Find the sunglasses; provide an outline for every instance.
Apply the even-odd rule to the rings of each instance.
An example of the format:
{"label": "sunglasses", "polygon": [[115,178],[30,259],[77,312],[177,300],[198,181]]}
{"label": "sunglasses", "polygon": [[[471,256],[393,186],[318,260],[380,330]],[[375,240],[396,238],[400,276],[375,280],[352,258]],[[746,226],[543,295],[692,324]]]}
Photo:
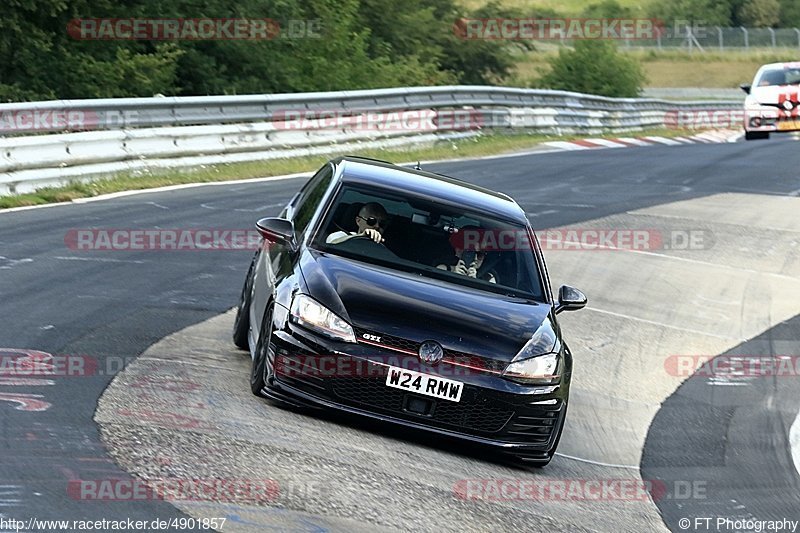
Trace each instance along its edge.
{"label": "sunglasses", "polygon": [[386,220],[371,216],[366,218],[359,215],[356,217],[365,221],[368,226],[375,227],[375,226],[380,227],[385,227]]}

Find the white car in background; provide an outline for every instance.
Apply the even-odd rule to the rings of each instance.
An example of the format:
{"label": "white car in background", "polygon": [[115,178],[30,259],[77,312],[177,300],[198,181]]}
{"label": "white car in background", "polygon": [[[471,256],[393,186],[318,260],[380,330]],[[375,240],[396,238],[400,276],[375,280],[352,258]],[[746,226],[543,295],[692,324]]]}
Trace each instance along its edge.
{"label": "white car in background", "polygon": [[741,88],[747,93],[744,106],[744,127],[746,140],[768,139],[771,132],[781,132],[800,131],[800,99],[798,95],[800,88],[800,62],[766,64],[762,66],[755,75],[752,85],[742,84]]}

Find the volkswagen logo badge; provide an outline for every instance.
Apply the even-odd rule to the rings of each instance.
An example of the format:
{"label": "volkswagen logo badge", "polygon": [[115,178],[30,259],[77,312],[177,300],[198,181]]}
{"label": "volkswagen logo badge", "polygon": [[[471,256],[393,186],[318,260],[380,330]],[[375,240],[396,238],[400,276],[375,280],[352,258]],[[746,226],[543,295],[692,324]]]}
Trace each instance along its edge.
{"label": "volkswagen logo badge", "polygon": [[433,341],[426,341],[421,344],[418,352],[420,361],[429,365],[437,365],[442,360],[444,353],[440,344]]}

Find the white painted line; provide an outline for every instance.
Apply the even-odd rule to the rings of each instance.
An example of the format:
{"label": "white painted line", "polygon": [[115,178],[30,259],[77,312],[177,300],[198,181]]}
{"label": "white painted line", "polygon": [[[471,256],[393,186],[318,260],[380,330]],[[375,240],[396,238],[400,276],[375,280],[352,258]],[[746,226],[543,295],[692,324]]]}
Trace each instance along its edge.
{"label": "white painted line", "polygon": [[123,263],[144,264],[146,261],[136,260],[127,260],[104,258],[88,257],[66,256],[55,256],[54,259],[62,260],[75,261],[88,261],[92,262],[115,263]]}
{"label": "white painted line", "polygon": [[[738,272],[744,272],[766,276],[770,276],[794,282],[798,279],[793,276],[770,272],[760,271],[754,269],[742,268],[725,264],[715,263],[671,255],[664,253],[655,252],[609,246],[598,245],[591,249],[596,250],[600,249],[618,252],[641,254],[654,257],[708,266]],[[553,242],[562,243],[563,241],[552,240],[548,239],[543,239],[539,242]],[[658,215],[667,217],[668,215]],[[676,219],[682,217],[672,217]]]}
{"label": "white painted line", "polygon": [[798,473],[800,473],[800,412],[794,422],[790,430],[789,441],[793,460]]}
{"label": "white painted line", "polygon": [[706,139],[708,140],[715,143],[724,142],[725,137],[718,135],[714,135],[716,134],[705,132],[707,133],[702,133],[695,136],[698,138]]}
{"label": "white painted line", "polygon": [[688,138],[682,137],[674,137],[673,140],[687,144],[694,144],[694,141]]}
{"label": "white painted line", "polygon": [[161,362],[179,365],[186,365],[204,368],[208,368],[225,371],[239,372],[238,369],[233,369],[229,367],[219,366],[204,363],[200,363],[171,359],[167,359],[149,356],[144,356],[137,358],[137,360]]}
{"label": "white painted line", "polygon": [[564,454],[558,452],[557,451],[555,455],[568,459],[591,464],[599,466],[617,468],[629,469],[636,470],[640,470],[638,466],[616,464],[612,463],[608,463],[590,460]]}
{"label": "white painted line", "polygon": [[[50,203],[38,205],[0,209],[0,214],[59,206],[88,203],[142,194],[156,193],[189,188],[239,184],[255,183],[311,177],[314,170],[311,171],[284,175],[255,178],[199,183],[192,183],[137,190],[115,192],[88,198],[80,198],[67,202]],[[566,141],[553,141],[542,143],[537,146],[549,146],[554,149],[547,149],[537,148],[525,151],[484,156],[429,160],[421,162],[425,164],[488,160],[519,157],[528,155],[553,153],[563,150],[582,150],[591,149]],[[649,142],[644,138],[618,137],[617,140],[627,144],[639,146],[651,146],[654,142]],[[736,142],[744,135],[738,134],[727,139],[727,142]],[[417,163],[417,161],[397,163],[398,166],[407,166]],[[681,144],[675,142],[667,144]],[[592,139],[596,141],[603,139]],[[614,141],[602,140],[610,142]]]}
{"label": "white painted line", "polygon": [[650,146],[653,144],[641,139],[635,138],[625,137],[621,137],[617,140],[627,143],[639,146]]}
{"label": "white painted line", "polygon": [[[759,229],[774,231],[789,232],[798,233],[800,230],[793,227],[783,227],[763,226],[758,226]],[[760,191],[755,189],[735,188],[736,190],[751,193],[778,196],[785,200],[789,200],[789,198],[784,195],[779,195],[773,192],[765,191]],[[682,215],[675,215],[662,213],[658,213],[658,217],[674,219],[681,219],[686,220],[686,216]],[[636,214],[636,211],[629,211],[625,214]],[[691,187],[687,187],[685,192],[691,191]],[[632,251],[639,251],[637,250],[629,250]],[[734,188],[730,188],[732,191]]]}
{"label": "white painted line", "polygon": [[62,202],[45,204],[32,206],[28,206],[0,209],[0,214],[21,211],[58,206],[81,204],[107,200],[142,194],[156,193],[197,187],[218,186],[236,184],[244,184],[293,179],[312,176],[313,171],[283,175],[245,179],[213,182],[180,184],[154,188],[115,192],[88,198],[79,198],[69,202]]}
{"label": "white painted line", "polygon": [[606,310],[599,309],[594,307],[585,307],[586,310],[639,322],[655,325],[660,327],[693,333],[700,335],[712,337],[729,340],[734,340],[745,343],[746,339],[738,339],[734,337],[723,335],[671,325],[662,322],[654,321],[633,316]]}
{"label": "white painted line", "polygon": [[30,263],[34,262],[32,258],[10,259],[4,256],[0,256],[0,262],[5,262],[4,264],[0,265],[0,269],[9,269],[13,267],[18,264]]}
{"label": "white painted line", "polygon": [[651,136],[649,137],[643,137],[646,139],[653,142],[661,144],[673,146],[675,145],[679,145],[682,143],[667,138],[656,136]]}
{"label": "white painted line", "polygon": [[549,209],[550,210],[546,210],[539,212],[528,212],[525,214],[529,217],[536,217],[559,212],[557,210]]}
{"label": "white painted line", "polygon": [[552,141],[544,143],[545,145],[566,150],[587,150],[591,148],[578,145],[571,142],[565,141]]}
{"label": "white painted line", "polygon": [[624,143],[618,142],[612,139],[592,138],[588,139],[583,139],[584,142],[588,142],[594,144],[605,147],[614,148],[623,148],[627,146]]}

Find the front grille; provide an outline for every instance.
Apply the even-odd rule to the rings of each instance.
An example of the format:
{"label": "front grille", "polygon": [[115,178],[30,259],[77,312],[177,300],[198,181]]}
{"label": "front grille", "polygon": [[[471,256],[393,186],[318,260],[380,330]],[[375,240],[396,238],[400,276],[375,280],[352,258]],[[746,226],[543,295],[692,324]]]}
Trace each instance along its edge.
{"label": "front grille", "polygon": [[[462,393],[462,400],[457,403],[416,395],[435,403],[431,415],[422,417],[430,421],[434,425],[450,426],[454,428],[471,432],[493,433],[501,430],[513,415],[515,411],[496,404],[478,401]],[[407,394],[414,394],[387,387],[384,380],[372,378],[350,379],[333,379],[333,392],[341,399],[361,406],[403,415],[415,416],[403,410],[404,399]]]}
{"label": "front grille", "polygon": [[535,404],[530,404],[523,409],[520,409],[520,412],[508,426],[505,433],[511,440],[517,440],[535,444],[544,444],[548,443],[558,422],[561,412],[561,403],[555,405]]}
{"label": "front grille", "polygon": [[481,370],[497,373],[501,373],[508,364],[503,361],[491,359],[452,350],[445,350],[443,361],[464,365]]}
{"label": "front grille", "polygon": [[417,354],[420,343],[399,337],[356,328],[355,331],[356,336],[360,343],[364,341],[362,335],[366,334],[380,337],[380,344],[388,348],[392,348]]}
{"label": "front grille", "polygon": [[[445,349],[442,363],[450,363],[492,373],[499,373],[503,371],[507,364],[506,362],[453,350]],[[421,343],[403,338],[362,329],[356,329],[355,332],[359,342],[364,342],[362,335],[367,334],[381,337],[380,345],[390,349],[417,354]]]}

